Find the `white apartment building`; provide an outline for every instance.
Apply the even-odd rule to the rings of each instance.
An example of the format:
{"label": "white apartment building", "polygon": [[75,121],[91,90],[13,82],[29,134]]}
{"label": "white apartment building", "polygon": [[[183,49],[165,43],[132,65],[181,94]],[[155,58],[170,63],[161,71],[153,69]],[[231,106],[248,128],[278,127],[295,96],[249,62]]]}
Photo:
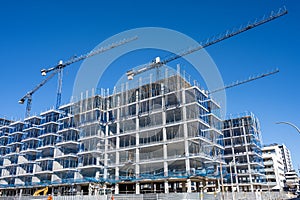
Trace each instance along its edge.
{"label": "white apartment building", "polygon": [[285,173],[287,187],[289,188],[289,191],[295,193],[295,192],[299,192],[300,188],[299,183],[299,178],[297,172],[295,170],[291,170],[291,171]]}
{"label": "white apartment building", "polygon": [[281,148],[281,152],[283,159],[284,169],[285,173],[290,171],[293,170],[293,166],[291,156],[291,154],[288,148],[283,144],[281,145],[279,145],[280,150]]}
{"label": "white apartment building", "polygon": [[272,144],[270,145],[264,146],[262,149],[264,165],[265,168],[264,168],[266,176],[267,186],[268,184],[268,190],[277,191],[282,191],[285,185],[285,181],[284,166],[281,150],[278,144]]}

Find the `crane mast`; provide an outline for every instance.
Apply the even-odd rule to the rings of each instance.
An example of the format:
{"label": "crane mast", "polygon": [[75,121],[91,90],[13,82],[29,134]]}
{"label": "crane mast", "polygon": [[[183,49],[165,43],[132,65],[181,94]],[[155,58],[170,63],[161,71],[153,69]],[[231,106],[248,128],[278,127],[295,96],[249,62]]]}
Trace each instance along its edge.
{"label": "crane mast", "polygon": [[207,39],[204,43],[200,43],[200,45],[194,48],[189,48],[189,49],[172,56],[162,61],[161,61],[159,57],[156,58],[155,61],[150,63],[139,66],[137,70],[133,69],[129,70],[126,74],[128,78],[128,80],[132,80],[134,76],[149,70],[156,68],[158,68],[168,63],[177,59],[200,50],[217,43],[232,37],[249,30],[266,23],[278,18],[284,15],[288,12],[286,8],[284,7],[279,9],[277,12],[272,12],[266,19],[265,17],[258,21],[256,20],[255,22],[242,26],[237,30],[227,31],[225,33],[213,38],[214,39]]}
{"label": "crane mast", "polygon": [[25,104],[23,103],[27,100],[26,110],[25,117],[29,117],[30,115],[32,100],[32,95],[40,88],[45,84],[53,77],[55,76],[57,72],[55,71],[53,72],[46,78],[41,82],[33,89],[25,94],[19,101],[20,104]]}
{"label": "crane mast", "polygon": [[53,72],[48,76],[35,87],[24,95],[19,101],[20,104],[25,104],[23,103],[27,100],[25,117],[29,117],[30,115],[31,108],[32,102],[32,95],[44,85],[52,78],[57,74],[58,74],[58,85],[57,98],[56,107],[57,109],[60,105],[61,101],[62,81],[62,70],[67,66],[85,59],[104,52],[132,41],[137,39],[136,35],[135,37],[124,39],[118,42],[113,43],[107,46],[98,48],[89,52],[78,57],[73,58],[69,60],[64,63],[63,61],[59,61],[59,63],[53,67],[46,69],[41,70],[42,75],[45,76],[48,74],[46,73]]}
{"label": "crane mast", "polygon": [[62,88],[63,72],[63,68],[59,68],[57,73],[58,75],[58,80],[57,93],[56,108],[57,110],[60,107],[61,103],[61,98]]}
{"label": "crane mast", "polygon": [[76,62],[78,62],[87,58],[94,56],[94,55],[102,53],[106,51],[122,45],[137,39],[137,36],[130,38],[121,40],[121,41],[114,43],[111,44],[105,47],[101,47],[95,50],[93,50],[89,52],[78,57],[74,57],[69,60],[65,62],[64,63],[61,59],[58,64],[53,67],[47,69],[43,69],[41,70],[41,74],[42,76],[46,76],[48,72],[50,72],[56,70],[57,70],[58,77],[57,96],[56,105],[56,109],[58,109],[61,104],[62,83],[63,79],[63,68]]}

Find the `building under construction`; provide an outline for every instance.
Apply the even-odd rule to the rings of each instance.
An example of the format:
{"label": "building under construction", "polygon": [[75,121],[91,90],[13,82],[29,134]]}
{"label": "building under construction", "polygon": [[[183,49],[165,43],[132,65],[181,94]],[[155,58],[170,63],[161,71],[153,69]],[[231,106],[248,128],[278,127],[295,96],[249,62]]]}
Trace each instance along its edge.
{"label": "building under construction", "polygon": [[50,110],[43,112],[38,116],[30,116],[21,121],[10,122],[6,120],[0,129],[0,139],[1,147],[0,168],[1,172],[0,185],[2,195],[14,195],[21,193],[31,195],[37,190],[47,187],[48,193],[56,195],[81,194],[95,194],[107,189],[112,191],[116,194],[129,193],[161,193],[184,192],[215,191],[220,189],[220,176],[226,172],[222,170],[224,148],[221,127],[222,122],[219,116],[220,107],[195,81],[191,83],[187,77],[186,73],[182,73],[178,67],[177,71],[163,66],[137,76],[132,80],[122,82],[115,87],[112,94],[102,90],[99,95],[95,91],[82,95],[80,100],[61,106],[59,110]]}
{"label": "building under construction", "polygon": [[[228,31],[195,47],[170,57],[163,61],[157,59],[145,67],[127,72],[128,79],[121,81],[114,88],[112,93],[106,90],[86,92],[77,100],[61,106],[62,69],[69,65],[137,39],[136,37],[124,40],[71,59],[65,62],[61,61],[55,66],[48,69],[40,70],[42,75],[52,72],[46,78],[33,89],[26,93],[18,102],[22,104],[27,100],[26,116],[24,120],[18,121],[0,120],[0,195],[14,196],[19,194],[30,195],[42,192],[55,195],[86,194],[98,194],[108,190],[116,194],[129,193],[160,193],[214,191],[224,190],[223,177],[227,177],[225,164],[223,160],[224,150],[222,124],[220,117],[220,105],[213,100],[208,92],[200,88],[196,81],[191,82],[186,73],[181,72],[179,67],[175,71],[164,66],[170,62],[266,23],[288,13],[285,8],[272,13],[267,17],[245,25],[236,30]],[[58,88],[56,109],[48,110],[37,116],[30,116],[32,95],[58,73]],[[258,141],[255,134],[244,132],[240,129],[240,135],[233,141],[246,140],[246,153],[252,153],[256,156],[238,157],[244,162],[248,162],[248,167],[241,168],[241,172],[252,173],[247,177],[241,177],[242,181],[246,179],[253,183],[260,182],[259,159],[255,146]],[[220,89],[225,89],[267,76],[277,71],[234,84]],[[261,187],[250,186],[252,191]],[[248,118],[244,118],[242,123],[248,123]],[[255,144],[249,143],[247,139],[253,140]],[[241,153],[245,149],[241,143]],[[251,190],[244,186],[246,192]]]}
{"label": "building under construction", "polygon": [[263,160],[262,155],[262,143],[260,127],[259,120],[251,113],[246,113],[241,116],[237,117],[232,117],[229,119],[224,121],[224,125],[223,129],[225,150],[224,154],[224,158],[227,164],[227,171],[230,172],[231,177],[227,179],[228,181],[225,185],[230,191],[245,192],[254,192],[258,190],[264,190],[267,188],[266,179]]}

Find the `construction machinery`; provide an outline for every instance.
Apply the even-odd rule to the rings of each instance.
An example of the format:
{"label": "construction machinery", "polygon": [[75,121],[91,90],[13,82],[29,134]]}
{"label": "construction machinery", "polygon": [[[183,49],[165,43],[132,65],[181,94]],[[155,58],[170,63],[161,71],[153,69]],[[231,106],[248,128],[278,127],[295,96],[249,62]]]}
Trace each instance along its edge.
{"label": "construction machinery", "polygon": [[36,191],[35,192],[33,195],[34,196],[40,196],[40,193],[44,192],[43,193],[44,196],[47,195],[48,191],[48,187],[46,187],[41,189],[40,189]]}
{"label": "construction machinery", "polygon": [[[201,43],[197,47],[189,49],[174,55],[169,56],[169,57],[162,61],[157,57],[154,61],[149,63],[130,70],[126,73],[128,80],[132,80],[135,76],[146,71],[156,68],[158,68],[170,62],[207,47],[244,32],[271,21],[280,17],[288,13],[285,7],[282,7],[277,12],[273,12],[267,17],[263,17],[263,18],[252,23],[242,26],[237,30],[228,31],[218,36],[211,39],[207,39],[205,42]],[[41,73],[44,77],[49,72],[53,72],[45,79],[32,90],[26,93],[19,101],[20,104],[23,104],[27,99],[26,113],[25,117],[29,117],[31,108],[32,100],[32,95],[55,75],[58,74],[58,85],[57,94],[56,109],[60,106],[61,101],[62,81],[62,69],[67,66],[71,64],[82,60],[86,58],[90,57],[108,50],[124,44],[136,39],[137,37],[132,38],[123,40],[117,43],[115,43],[107,47],[103,47],[85,54],[78,57],[75,57],[65,62],[61,61],[53,67],[46,69],[42,69]]]}
{"label": "construction machinery", "polygon": [[232,37],[249,30],[278,18],[286,14],[287,14],[287,10],[284,6],[283,8],[281,8],[276,12],[272,12],[268,17],[264,17],[260,20],[256,20],[252,23],[248,23],[247,25],[242,26],[237,30],[226,31],[226,32],[210,39],[210,38],[206,40],[206,41],[202,43],[202,41],[198,46],[194,48],[190,48],[184,51],[174,55],[169,56],[169,57],[162,61],[158,56],[154,61],[150,63],[142,65],[130,70],[126,73],[128,80],[132,80],[135,76],[146,71],[156,68],[158,68],[170,62],[200,50],[217,43]]}
{"label": "construction machinery", "polygon": [[74,63],[104,52],[132,41],[137,39],[136,35],[135,37],[124,39],[118,42],[110,44],[110,45],[103,47],[97,48],[97,49],[82,55],[78,57],[74,57],[64,63],[61,59],[57,65],[48,69],[42,69],[41,72],[44,77],[48,74],[46,73],[53,72],[41,82],[33,89],[26,93],[19,101],[20,104],[24,104],[24,103],[27,99],[26,112],[25,117],[29,117],[30,115],[32,100],[32,95],[44,85],[52,78],[57,74],[58,74],[58,84],[57,97],[56,106],[57,110],[60,105],[61,101],[62,83],[62,71],[65,67]]}
{"label": "construction machinery", "polygon": [[214,93],[227,89],[237,86],[250,82],[251,82],[258,79],[269,76],[275,74],[279,72],[279,69],[276,69],[276,70],[266,73],[261,74],[256,76],[250,77],[248,79],[240,81],[236,81],[236,82],[230,84],[218,89],[211,91],[207,92],[210,94]]}

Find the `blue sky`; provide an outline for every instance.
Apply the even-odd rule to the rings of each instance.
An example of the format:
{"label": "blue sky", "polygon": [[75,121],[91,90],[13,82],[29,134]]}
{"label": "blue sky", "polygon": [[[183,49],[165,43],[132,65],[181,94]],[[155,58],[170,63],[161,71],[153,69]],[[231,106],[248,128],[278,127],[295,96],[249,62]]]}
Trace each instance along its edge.
{"label": "blue sky", "polygon": [[[43,68],[52,66],[61,59],[66,60],[73,56],[88,52],[101,42],[109,37],[126,30],[142,27],[162,27],[172,29],[185,34],[196,40],[200,41],[231,28],[238,26],[285,5],[289,11],[288,15],[250,31],[212,46],[206,49],[218,67],[225,83],[229,83],[246,78],[250,75],[262,73],[278,67],[281,70],[279,74],[228,90],[227,91],[227,112],[233,114],[251,111],[260,119],[264,144],[275,143],[285,143],[291,151],[295,169],[300,163],[299,146],[300,136],[294,129],[286,125],[275,125],[276,121],[288,121],[300,126],[299,62],[298,55],[300,43],[299,34],[300,4],[297,0],[283,1],[270,0],[264,1],[253,0],[245,1],[169,1],[94,1],[90,0],[84,1],[36,1],[32,0],[24,1],[11,1],[1,1],[0,12],[0,34],[1,80],[0,116],[17,119],[22,118],[25,112],[25,105],[19,105],[18,100],[29,90],[42,80],[39,71]],[[32,113],[39,113],[55,105],[57,79],[54,78],[33,96]],[[65,69],[64,76],[62,102],[68,102],[71,96],[74,79],[81,63],[77,63]],[[153,59],[154,53],[150,51],[143,54],[137,53],[135,60],[140,65]],[[130,69],[131,62],[109,70],[114,74]]]}

